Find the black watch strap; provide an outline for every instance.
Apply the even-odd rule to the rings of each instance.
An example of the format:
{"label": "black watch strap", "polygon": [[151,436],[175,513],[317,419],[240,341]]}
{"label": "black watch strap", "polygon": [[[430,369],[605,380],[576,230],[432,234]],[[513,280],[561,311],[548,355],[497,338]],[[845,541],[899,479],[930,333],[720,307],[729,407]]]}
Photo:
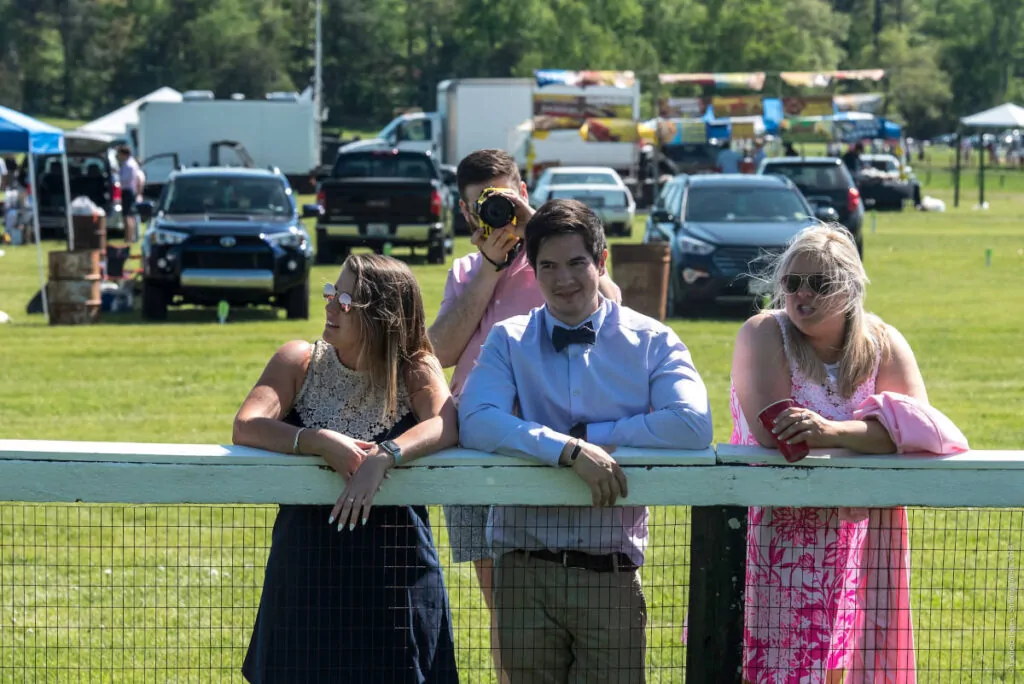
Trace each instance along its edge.
{"label": "black watch strap", "polygon": [[501,271],[509,267],[518,255],[522,246],[522,240],[520,240],[507,254],[504,262],[500,264],[492,260],[481,250],[480,251],[481,255],[490,263],[495,267],[496,271]]}
{"label": "black watch strap", "polygon": [[578,439],[574,445],[572,450],[569,455],[569,465],[572,466],[576,461],[582,449],[581,443]]}

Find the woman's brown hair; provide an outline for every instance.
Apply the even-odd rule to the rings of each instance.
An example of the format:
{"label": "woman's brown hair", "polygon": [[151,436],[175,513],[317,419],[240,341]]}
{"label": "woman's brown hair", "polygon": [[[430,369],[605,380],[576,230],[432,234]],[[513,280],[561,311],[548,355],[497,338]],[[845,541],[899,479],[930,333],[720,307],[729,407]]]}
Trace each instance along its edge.
{"label": "woman's brown hair", "polygon": [[359,366],[368,372],[374,386],[385,391],[386,401],[382,409],[383,415],[392,415],[397,411],[399,373],[415,371],[424,367],[443,376],[443,372],[435,356],[427,332],[421,291],[413,273],[405,263],[391,257],[373,254],[349,255],[344,264],[354,276],[353,301],[356,305],[352,310],[359,318],[362,342]]}

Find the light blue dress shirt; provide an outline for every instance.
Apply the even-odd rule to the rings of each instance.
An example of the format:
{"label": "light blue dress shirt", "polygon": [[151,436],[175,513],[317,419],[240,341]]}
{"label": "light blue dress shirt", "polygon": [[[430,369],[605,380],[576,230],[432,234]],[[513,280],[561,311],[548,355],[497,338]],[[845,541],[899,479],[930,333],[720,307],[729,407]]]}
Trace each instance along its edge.
{"label": "light blue dress shirt", "polygon": [[[556,467],[573,425],[580,423],[587,425],[587,441],[596,445],[677,449],[704,449],[712,442],[712,424],[706,388],[693,365],[689,351],[674,332],[662,323],[601,297],[598,311],[588,319],[596,331],[595,345],[574,344],[557,353],[551,340],[555,325],[562,325],[544,306],[494,325],[459,400],[461,444],[467,448],[532,458]],[[578,550],[595,554],[623,552],[641,566],[647,539],[647,508],[618,506],[607,508],[563,507],[494,507],[488,527],[488,539],[496,556],[514,549]]]}

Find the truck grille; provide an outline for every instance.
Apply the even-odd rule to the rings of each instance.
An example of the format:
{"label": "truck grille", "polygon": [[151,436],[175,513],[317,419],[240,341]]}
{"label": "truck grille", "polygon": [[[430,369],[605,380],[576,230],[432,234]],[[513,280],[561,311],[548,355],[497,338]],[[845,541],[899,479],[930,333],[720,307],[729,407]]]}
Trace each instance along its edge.
{"label": "truck grille", "polygon": [[273,255],[268,251],[250,251],[244,252],[229,250],[221,251],[185,251],[182,255],[182,268],[219,269],[254,269],[273,270],[274,264]]}
{"label": "truck grille", "polygon": [[769,249],[751,246],[744,246],[740,247],[723,247],[715,251],[712,260],[715,267],[725,276],[737,276],[762,272],[768,264],[771,257],[780,253],[779,249]]}

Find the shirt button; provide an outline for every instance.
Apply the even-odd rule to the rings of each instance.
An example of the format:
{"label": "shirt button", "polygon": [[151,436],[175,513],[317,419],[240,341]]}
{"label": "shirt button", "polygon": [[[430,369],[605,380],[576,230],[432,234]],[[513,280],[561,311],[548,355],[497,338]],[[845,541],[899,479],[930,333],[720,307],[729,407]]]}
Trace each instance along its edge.
{"label": "shirt button", "polygon": [[578,389],[573,391],[573,396],[579,396],[580,392]]}

